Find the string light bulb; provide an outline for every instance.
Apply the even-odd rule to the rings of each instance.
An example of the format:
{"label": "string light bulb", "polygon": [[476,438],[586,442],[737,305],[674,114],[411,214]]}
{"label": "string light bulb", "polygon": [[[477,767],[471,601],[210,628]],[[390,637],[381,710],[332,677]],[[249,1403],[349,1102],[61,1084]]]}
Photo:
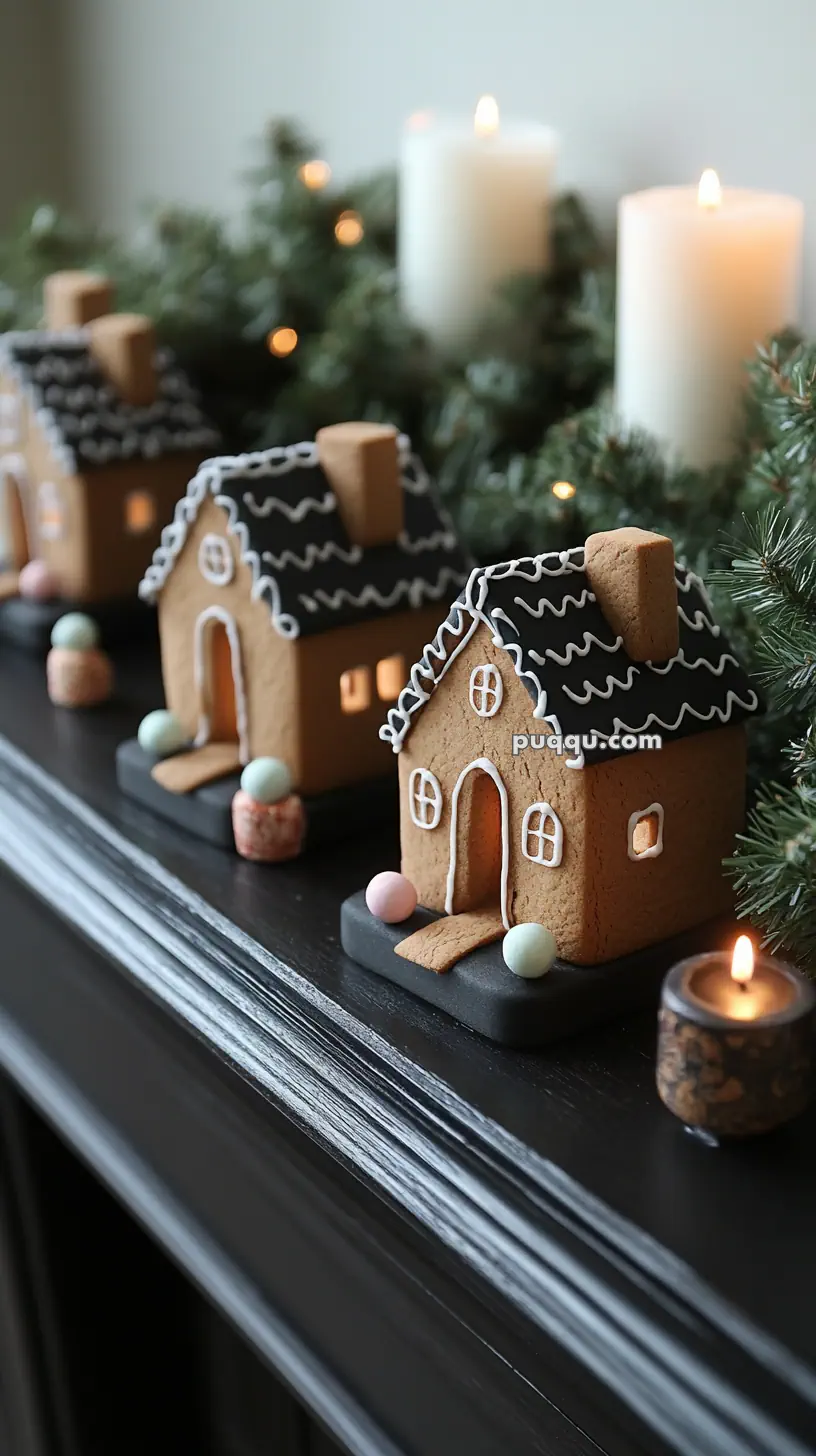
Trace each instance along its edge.
{"label": "string light bulb", "polygon": [[566,501],[572,499],[576,493],[576,488],[571,482],[565,481],[557,481],[551,486],[552,494],[560,501]]}
{"label": "string light bulb", "polygon": [[292,353],[298,344],[298,335],[295,329],[288,327],[278,327],[271,331],[267,337],[267,346],[270,353],[280,358],[286,357]]}
{"label": "string light bulb", "polygon": [[477,136],[484,137],[493,136],[499,129],[499,108],[496,99],[491,95],[484,95],[479,100],[476,107],[474,117],[474,130]]}
{"label": "string light bulb", "polygon": [[335,238],[340,245],[346,247],[356,246],[364,238],[364,227],[362,217],[356,211],[346,210],[339,215],[334,228]]}
{"label": "string light bulb", "polygon": [[331,177],[331,168],[324,160],[312,159],[302,164],[298,171],[298,176],[305,187],[311,191],[318,191],[323,189],[328,183]]}

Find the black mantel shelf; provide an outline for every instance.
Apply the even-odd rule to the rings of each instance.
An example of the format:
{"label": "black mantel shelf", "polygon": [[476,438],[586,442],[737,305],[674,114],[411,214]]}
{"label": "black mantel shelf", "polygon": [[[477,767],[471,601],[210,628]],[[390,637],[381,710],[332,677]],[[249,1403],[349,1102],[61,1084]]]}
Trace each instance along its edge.
{"label": "black mantel shelf", "polygon": [[120,659],[121,698],[96,714],[57,712],[47,702],[42,664],[7,649],[0,654],[0,926],[0,1064],[351,1452],[443,1456],[514,1456],[518,1453],[683,1452],[691,1456],[792,1456],[816,1449],[816,1110],[770,1138],[713,1152],[692,1140],[659,1105],[654,1088],[654,1017],[640,1016],[539,1053],[501,1051],[346,960],[338,945],[340,900],[398,859],[395,835],[380,835],[281,867],[255,867],[155,822],[117,794],[112,751],[162,695],[148,655]]}

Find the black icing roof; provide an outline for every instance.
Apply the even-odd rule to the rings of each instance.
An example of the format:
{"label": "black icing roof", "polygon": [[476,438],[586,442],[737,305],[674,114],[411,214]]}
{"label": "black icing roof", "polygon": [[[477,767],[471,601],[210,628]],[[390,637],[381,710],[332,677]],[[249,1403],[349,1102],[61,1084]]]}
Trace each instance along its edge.
{"label": "black icing roof", "polygon": [[[564,735],[599,735],[596,747],[583,746],[573,766],[600,761],[627,750],[606,741],[616,735],[655,733],[667,741],[742,720],[760,709],[760,701],[714,617],[702,580],[683,565],[676,565],[680,651],[668,662],[634,663],[604,617],[588,583],[582,547],[475,570],[430,647],[412,670],[409,682],[380,732],[398,752],[415,716],[428,699],[456,651],[480,622],[490,629],[495,642],[506,649],[534,704],[534,717],[547,722]],[[518,724],[518,731],[536,731],[536,723]]]}
{"label": "black icing roof", "polygon": [[329,480],[318,463],[316,447],[310,444],[206,461],[183,497],[139,589],[144,599],[154,600],[173,566],[203,499],[209,493],[226,510],[230,531],[239,538],[242,558],[252,566],[255,595],[267,600],[275,628],[287,637],[320,633],[328,629],[435,602],[444,603],[465,583],[469,565],[451,523],[437,503],[426,473],[403,436],[400,442],[401,475],[405,498],[404,528],[396,543],[362,549],[349,541]]}
{"label": "black icing roof", "polygon": [[71,474],[116,462],[156,459],[172,453],[198,451],[203,456],[217,446],[220,438],[202,411],[197,394],[167,349],[156,350],[157,399],[146,407],[124,403],[106,379],[90,350],[87,330],[79,329],[55,333],[11,333],[0,339],[0,372],[5,372],[18,384],[33,410],[37,422],[59,463]]}

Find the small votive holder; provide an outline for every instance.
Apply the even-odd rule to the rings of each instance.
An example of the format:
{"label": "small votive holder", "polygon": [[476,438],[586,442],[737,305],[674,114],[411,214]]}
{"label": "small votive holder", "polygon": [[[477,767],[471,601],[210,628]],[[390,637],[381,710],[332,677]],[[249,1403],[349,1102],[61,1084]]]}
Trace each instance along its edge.
{"label": "small votive holder", "polygon": [[736,980],[735,963],[728,952],[714,952],[690,957],[671,968],[663,984],[659,1017],[657,1088],[663,1103],[689,1128],[700,1132],[713,1142],[721,1138],[744,1137],[768,1131],[800,1114],[810,1099],[812,1082],[815,993],[813,984],[792,967],[775,958],[758,956],[746,980]]}

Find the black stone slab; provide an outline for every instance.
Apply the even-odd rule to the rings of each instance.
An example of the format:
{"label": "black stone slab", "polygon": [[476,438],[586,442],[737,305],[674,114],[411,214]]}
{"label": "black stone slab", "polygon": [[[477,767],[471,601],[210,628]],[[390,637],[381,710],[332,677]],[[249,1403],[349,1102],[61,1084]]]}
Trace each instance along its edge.
{"label": "black stone slab", "polygon": [[[174,794],[163,788],[152,776],[151,770],[159,760],[143,750],[135,738],[119,744],[116,753],[117,781],[122,792],[163,818],[212,844],[234,850],[231,810],[232,799],[240,784],[240,775],[232,774],[204,785],[189,794]],[[398,792],[396,775],[389,775],[362,784],[345,787],[304,799],[307,821],[304,849],[330,844],[397,819],[398,811]]]}
{"label": "black stone slab", "polygon": [[45,655],[51,646],[51,632],[56,621],[69,612],[84,612],[99,625],[101,645],[106,648],[132,642],[146,641],[157,636],[156,610],[131,595],[116,600],[87,603],[58,599],[39,601],[18,596],[9,598],[0,604],[0,638],[33,653]]}
{"label": "black stone slab", "polygon": [[396,925],[385,924],[368,911],[363,890],[345,900],[341,910],[341,942],[345,953],[360,964],[447,1012],[450,1016],[493,1041],[512,1047],[537,1047],[606,1022],[627,1011],[657,1007],[662,979],[673,964],[696,951],[718,949],[732,942],[736,932],[731,921],[709,922],[659,944],[601,965],[587,967],[557,960],[548,974],[534,981],[515,976],[504,963],[501,940],[468,953],[448,973],[431,972],[396,954],[395,947],[410,934],[441,917],[421,906],[408,920]]}

